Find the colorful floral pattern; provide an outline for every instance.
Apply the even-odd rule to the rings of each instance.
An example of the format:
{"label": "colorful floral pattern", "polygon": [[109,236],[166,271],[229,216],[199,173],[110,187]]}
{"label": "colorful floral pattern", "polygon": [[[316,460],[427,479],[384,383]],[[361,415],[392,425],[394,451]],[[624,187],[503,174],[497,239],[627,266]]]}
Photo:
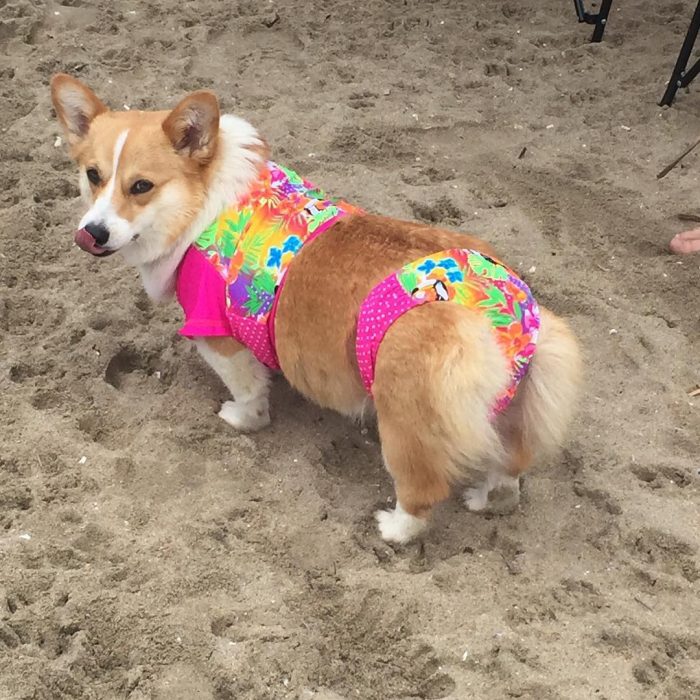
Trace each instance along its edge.
{"label": "colorful floral pattern", "polygon": [[274,345],[274,315],[275,303],[289,265],[304,245],[342,218],[362,211],[342,201],[333,199],[291,170],[269,161],[263,174],[244,199],[224,212],[200,235],[195,244],[227,282],[227,305],[234,336],[253,351],[258,359],[271,368],[279,368]]}
{"label": "colorful floral pattern", "polygon": [[408,264],[374,288],[363,303],[358,323],[357,344],[358,363],[365,387],[371,394],[377,350],[384,335],[393,322],[411,308],[433,301],[451,301],[481,312],[489,319],[497,341],[510,365],[511,381],[502,395],[498,397],[493,410],[494,414],[503,411],[513,398],[519,383],[526,373],[535,350],[540,322],[539,308],[527,285],[503,264],[479,252],[467,249],[452,249],[425,257]]}

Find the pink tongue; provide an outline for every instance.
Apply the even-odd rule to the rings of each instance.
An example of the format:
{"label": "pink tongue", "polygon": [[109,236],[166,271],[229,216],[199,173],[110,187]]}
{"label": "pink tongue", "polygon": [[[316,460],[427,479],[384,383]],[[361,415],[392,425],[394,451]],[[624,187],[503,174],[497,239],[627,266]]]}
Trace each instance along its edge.
{"label": "pink tongue", "polygon": [[74,239],[76,244],[82,249],[94,255],[98,255],[104,252],[105,248],[97,244],[95,240],[86,229],[82,228],[76,231]]}

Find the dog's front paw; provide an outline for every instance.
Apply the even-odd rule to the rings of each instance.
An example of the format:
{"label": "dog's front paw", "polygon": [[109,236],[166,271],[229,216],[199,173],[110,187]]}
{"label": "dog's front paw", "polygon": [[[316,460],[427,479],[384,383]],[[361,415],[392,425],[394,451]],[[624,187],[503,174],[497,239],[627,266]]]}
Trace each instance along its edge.
{"label": "dog's front paw", "polygon": [[395,510],[380,510],[375,512],[375,517],[377,521],[381,537],[386,541],[404,544],[412,540],[426,528],[427,524],[426,520],[414,516],[404,511],[398,503]]}
{"label": "dog's front paw", "polygon": [[267,397],[246,402],[228,401],[223,403],[218,414],[222,419],[237,430],[244,432],[251,432],[259,430],[269,425],[270,421],[269,407]]}

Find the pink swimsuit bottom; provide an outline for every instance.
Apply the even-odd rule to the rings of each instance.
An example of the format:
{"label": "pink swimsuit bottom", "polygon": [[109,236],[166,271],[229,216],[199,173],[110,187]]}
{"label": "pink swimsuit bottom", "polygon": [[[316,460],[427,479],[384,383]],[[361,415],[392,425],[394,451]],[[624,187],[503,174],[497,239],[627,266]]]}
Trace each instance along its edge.
{"label": "pink swimsuit bottom", "polygon": [[371,395],[377,356],[382,340],[392,324],[406,312],[425,303],[438,302],[453,302],[482,313],[490,322],[496,341],[509,363],[511,380],[503,393],[498,397],[492,410],[494,415],[505,410],[514,396],[519,383],[526,373],[535,350],[540,321],[539,309],[527,285],[504,265],[479,252],[468,249],[452,249],[433,254],[409,263],[374,287],[361,305],[357,324],[356,353],[361,377],[366,390]]}

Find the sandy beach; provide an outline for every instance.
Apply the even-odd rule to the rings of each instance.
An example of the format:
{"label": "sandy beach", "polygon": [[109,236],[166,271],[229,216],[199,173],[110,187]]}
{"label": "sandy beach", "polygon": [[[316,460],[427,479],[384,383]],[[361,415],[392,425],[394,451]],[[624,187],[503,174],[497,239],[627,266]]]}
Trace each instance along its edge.
{"label": "sandy beach", "polygon": [[[696,3],[615,1],[603,43],[589,44],[591,28],[577,24],[572,2],[340,1],[140,2],[17,0],[0,4],[0,594],[0,700],[308,700],[527,699],[688,700],[700,698],[700,396],[700,256],[671,256],[666,243],[690,224],[678,215],[700,215],[700,148],[659,181],[656,174],[700,135],[700,79],[668,109],[657,106]],[[156,307],[118,256],[96,260],[73,246],[73,229],[81,215],[76,173],[51,110],[47,81],[60,70],[84,79],[113,109],[169,108],[190,90],[214,89],[224,109],[252,121],[273,147],[273,157],[328,190],[371,211],[430,222],[482,236],[524,276],[541,302],[570,321],[585,349],[586,386],[564,454],[525,476],[521,508],[510,517],[468,514],[457,495],[438,509],[431,532],[419,543],[393,549],[378,538],[372,513],[394,495],[373,430],[310,405],[278,378],[273,387],[273,426],[255,435],[238,435],[215,415],[227,391],[178,333],[181,316],[175,303]]]}

